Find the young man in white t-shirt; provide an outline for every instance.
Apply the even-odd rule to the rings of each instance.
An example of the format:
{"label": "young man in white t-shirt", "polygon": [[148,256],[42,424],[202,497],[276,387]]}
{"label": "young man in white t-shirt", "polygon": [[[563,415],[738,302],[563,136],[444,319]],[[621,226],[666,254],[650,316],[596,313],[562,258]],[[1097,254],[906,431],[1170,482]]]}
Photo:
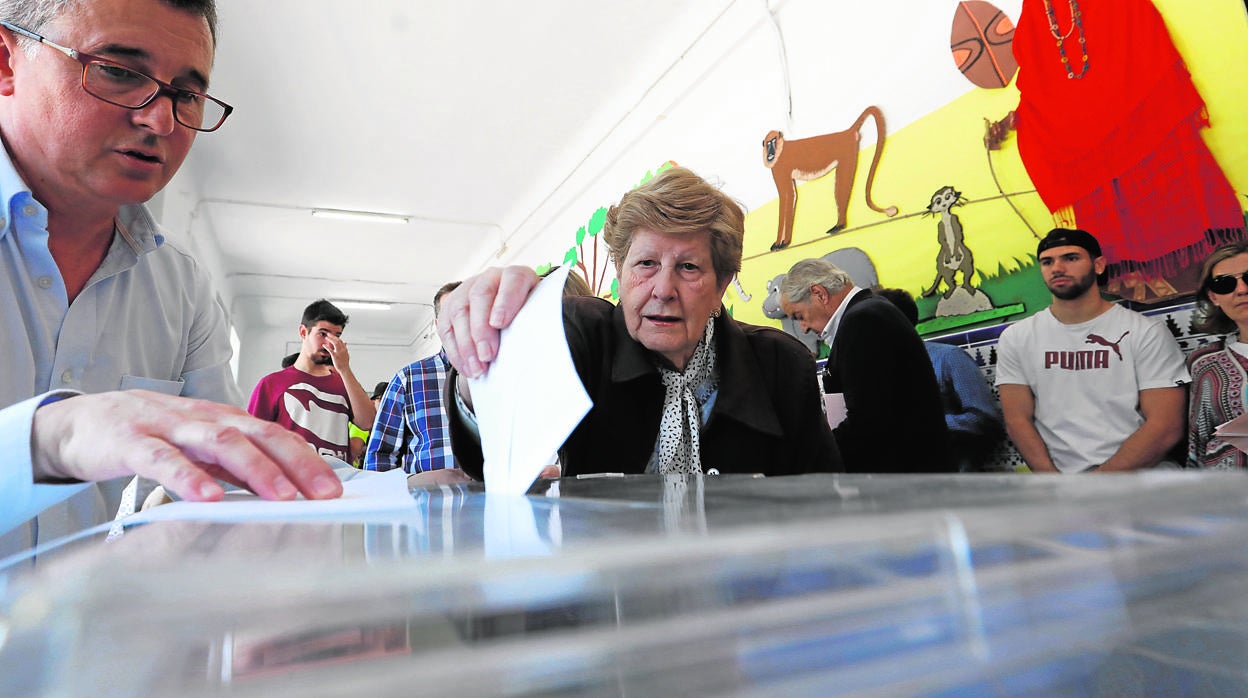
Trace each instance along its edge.
{"label": "young man in white t-shirt", "polygon": [[1045,283],[1054,298],[1050,307],[1006,329],[999,339],[996,378],[1008,434],[1033,472],[1127,471],[1157,466],[1183,435],[1187,383],[1191,381],[1176,341],[1162,323],[1102,299],[1098,279],[1107,266],[1097,239],[1085,231],[1056,228],[1039,242],[1037,254]]}

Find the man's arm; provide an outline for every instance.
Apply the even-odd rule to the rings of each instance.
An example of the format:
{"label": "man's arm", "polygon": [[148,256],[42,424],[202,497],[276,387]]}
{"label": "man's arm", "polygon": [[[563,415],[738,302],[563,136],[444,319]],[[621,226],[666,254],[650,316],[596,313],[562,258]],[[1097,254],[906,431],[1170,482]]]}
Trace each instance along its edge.
{"label": "man's arm", "polygon": [[[61,484],[103,480],[135,474],[155,480],[187,501],[218,501],[225,493],[214,477],[246,488],[267,499],[291,500],[300,492],[310,499],[336,498],[343,490],[331,467],[297,436],[273,423],[257,420],[236,407],[138,390],[72,396],[49,404],[47,394],[0,411],[0,424],[10,427],[19,420],[25,429],[4,452],[13,463],[4,469],[4,504],[17,503],[12,511],[6,505],[0,526],[10,526],[38,513],[40,509],[79,490],[78,486]],[[21,482],[12,483],[11,473],[18,472]],[[16,495],[7,487],[16,483]]]}
{"label": "man's arm", "polygon": [[350,357],[346,342],[337,337],[331,335],[326,338],[326,350],[330,354],[334,367],[338,372],[343,381],[352,412],[352,422],[361,429],[367,431],[372,429],[376,414],[376,410],[368,394],[353,374],[350,364]]}
{"label": "man's arm", "polygon": [[[793,378],[785,377],[782,384],[785,388],[785,404],[795,408],[796,415],[788,419],[781,417],[786,441],[791,442],[793,457],[791,463],[782,464],[789,468],[784,472],[796,474],[819,472],[845,472],[845,466],[833,432],[829,427],[827,418],[822,409],[819,382],[823,379],[817,370],[814,358],[804,345],[791,351],[793,356],[784,363],[794,368]],[[793,386],[790,382],[795,378],[797,385]]]}
{"label": "man's arm", "polygon": [[1018,384],[1002,384],[998,386],[1007,433],[1017,449],[1033,472],[1059,472],[1052,460],[1044,442],[1034,425],[1034,396],[1029,386]]}
{"label": "man's arm", "polygon": [[1186,405],[1186,387],[1145,388],[1139,392],[1140,410],[1146,420],[1131,436],[1127,438],[1115,453],[1100,466],[1100,471],[1126,471],[1152,467],[1162,460],[1166,454],[1181,438],[1184,427],[1184,413]]}
{"label": "man's arm", "polygon": [[992,395],[987,383],[975,362],[963,350],[959,349],[945,357],[946,368],[950,371],[954,389],[961,405],[960,412],[947,414],[946,421],[951,434],[958,432],[999,439],[1002,431],[1002,418],[993,400]]}
{"label": "man's arm", "polygon": [[385,471],[403,467],[402,458],[404,452],[407,433],[403,412],[406,390],[403,370],[388,384],[377,409],[377,415],[366,449],[363,468],[367,470]]}

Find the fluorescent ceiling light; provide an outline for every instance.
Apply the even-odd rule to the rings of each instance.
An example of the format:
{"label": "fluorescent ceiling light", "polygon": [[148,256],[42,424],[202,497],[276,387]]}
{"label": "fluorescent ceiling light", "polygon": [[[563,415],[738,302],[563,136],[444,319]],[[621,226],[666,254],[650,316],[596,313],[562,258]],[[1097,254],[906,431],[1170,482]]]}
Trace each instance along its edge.
{"label": "fluorescent ceiling light", "polygon": [[410,216],[396,214],[350,210],[317,208],[311,211],[312,216],[323,218],[343,220],[404,224],[410,221]]}
{"label": "fluorescent ceiling light", "polygon": [[341,309],[378,310],[391,310],[391,304],[383,302],[356,300],[347,300],[331,299],[331,303]]}

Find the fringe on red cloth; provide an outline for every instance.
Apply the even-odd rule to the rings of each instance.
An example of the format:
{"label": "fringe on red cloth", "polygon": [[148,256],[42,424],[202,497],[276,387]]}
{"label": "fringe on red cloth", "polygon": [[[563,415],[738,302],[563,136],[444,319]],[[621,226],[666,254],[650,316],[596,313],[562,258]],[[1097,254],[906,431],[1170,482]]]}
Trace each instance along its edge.
{"label": "fringe on red cloth", "polygon": [[1238,228],[1212,229],[1203,231],[1203,240],[1170,252],[1160,257],[1145,260],[1137,259],[1127,259],[1110,262],[1107,266],[1107,272],[1111,278],[1133,272],[1138,272],[1151,277],[1172,277],[1194,267],[1197,271],[1212,251],[1223,244],[1242,241],[1248,238],[1248,233],[1243,226]]}

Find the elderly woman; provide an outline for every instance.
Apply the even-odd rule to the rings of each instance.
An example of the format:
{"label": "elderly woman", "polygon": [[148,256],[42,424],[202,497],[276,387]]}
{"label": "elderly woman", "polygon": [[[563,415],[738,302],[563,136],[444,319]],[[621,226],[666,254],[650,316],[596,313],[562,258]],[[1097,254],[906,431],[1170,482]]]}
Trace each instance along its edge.
{"label": "elderly woman", "polygon": [[[671,168],[625,196],[608,213],[603,235],[616,267],[620,299],[618,306],[598,298],[564,298],[565,332],[575,366],[594,405],[559,451],[564,475],[603,472],[641,473],[758,472],[774,475],[840,470],[840,456],[821,408],[813,357],[798,340],[776,329],[751,326],[729,318],[719,299],[741,264],[744,216],[737,203],[687,169]],[[451,363],[468,377],[480,375],[497,350],[499,330],[510,323],[537,281],[531,269],[491,269],[469,280],[444,300],[438,328]],[[453,449],[460,464],[473,478],[481,476],[481,452],[464,429],[453,429]],[[451,399],[451,424],[460,422]]]}
{"label": "elderly woman", "polygon": [[1196,298],[1196,320],[1193,324],[1198,331],[1227,335],[1190,355],[1188,364],[1192,379],[1190,386],[1187,468],[1236,469],[1248,468],[1248,455],[1213,434],[1216,427],[1244,413],[1248,381],[1248,316],[1248,242],[1237,242],[1224,245],[1214,250],[1203,264],[1201,276],[1202,282]]}

